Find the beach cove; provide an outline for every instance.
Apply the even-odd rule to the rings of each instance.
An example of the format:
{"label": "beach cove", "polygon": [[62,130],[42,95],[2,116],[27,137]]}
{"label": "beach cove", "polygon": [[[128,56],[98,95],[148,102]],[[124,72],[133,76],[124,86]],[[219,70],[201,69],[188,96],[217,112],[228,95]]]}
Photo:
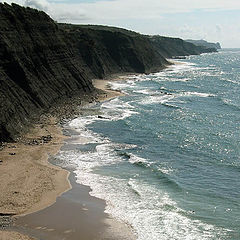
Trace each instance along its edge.
{"label": "beach cove", "polygon": [[[0,181],[0,236],[1,240],[30,239],[77,239],[81,237],[85,239],[160,239],[169,239],[170,234],[179,234],[174,229],[180,226],[183,232],[186,227],[181,225],[182,213],[189,224],[187,232],[201,234],[199,227],[193,224],[185,207],[178,207],[178,201],[167,191],[163,193],[157,179],[164,179],[171,186],[179,186],[175,189],[184,189],[172,177],[168,164],[166,169],[160,166],[173,158],[162,158],[166,153],[159,154],[159,146],[167,149],[174,137],[159,143],[163,137],[171,135],[171,132],[161,133],[158,129],[165,129],[163,119],[179,113],[181,107],[167,103],[172,100],[184,96],[209,97],[213,95],[191,90],[190,86],[175,91],[175,86],[162,86],[166,82],[171,83],[172,76],[189,80],[184,71],[192,64],[174,66],[166,59],[173,58],[182,59],[186,56],[217,52],[218,44],[196,45],[178,38],[165,37],[158,35],[146,35],[120,28],[97,25],[79,25],[59,23],[44,12],[36,9],[15,4],[0,3],[0,79]],[[168,118],[168,124],[174,123],[174,118]],[[171,216],[177,216],[172,226]],[[169,209],[173,210],[172,215],[166,214]],[[197,214],[196,222],[202,224]],[[213,226],[203,223],[203,227]]]}
{"label": "beach cove", "polygon": [[[111,218],[104,211],[106,205],[104,201],[89,195],[90,187],[77,184],[73,173],[71,173],[71,169],[66,170],[56,166],[53,162],[49,162],[65,144],[64,142],[71,142],[71,138],[62,133],[62,129],[56,117],[43,116],[42,123],[35,125],[26,136],[22,137],[19,143],[7,144],[1,151],[1,169],[3,173],[8,172],[7,169],[11,169],[11,177],[7,177],[2,173],[2,191],[1,202],[2,224],[5,231],[1,231],[1,240],[10,239],[23,239],[23,240],[43,238],[48,239],[79,239],[135,239],[134,235],[130,227]],[[116,81],[125,77],[116,78],[115,76],[105,80],[93,80],[94,86],[102,91],[94,101],[105,101],[123,95],[121,92],[110,90],[108,84],[111,81]],[[83,106],[93,101],[91,96],[89,99],[82,103]],[[81,143],[86,143],[87,139],[83,138],[77,140]],[[20,159],[21,165],[18,164]],[[81,105],[79,109],[81,112]]]}

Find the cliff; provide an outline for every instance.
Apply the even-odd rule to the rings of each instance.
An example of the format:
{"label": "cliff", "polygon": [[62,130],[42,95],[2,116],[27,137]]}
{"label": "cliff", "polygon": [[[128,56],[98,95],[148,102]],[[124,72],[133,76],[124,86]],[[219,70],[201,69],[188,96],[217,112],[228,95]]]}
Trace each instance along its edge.
{"label": "cliff", "polygon": [[141,35],[137,33],[117,28],[98,26],[82,26],[66,24],[57,24],[44,12],[28,8],[21,7],[15,4],[10,5],[0,3],[0,127],[0,142],[14,140],[36,115],[37,118],[43,111],[47,111],[53,105],[75,96],[93,95],[95,91],[91,79],[96,78],[102,78],[115,73],[146,73],[159,70],[169,64],[165,58],[180,55],[198,54],[202,52],[199,47],[179,39],[173,39],[161,37],[152,37]]}
{"label": "cliff", "polygon": [[215,43],[208,42],[204,40],[191,40],[189,39],[184,41],[192,43],[197,46],[201,46],[207,48],[212,48],[218,50],[216,49],[221,49],[221,46],[219,42]]}
{"label": "cliff", "polygon": [[73,44],[75,49],[77,49],[77,54],[81,55],[88,68],[88,75],[92,77],[103,78],[109,74],[126,72],[145,73],[159,70],[168,64],[167,60],[160,54],[156,50],[149,39],[145,36],[134,32],[123,29],[111,27],[87,25],[58,24],[60,29],[64,31],[67,35],[68,44]]}
{"label": "cliff", "polygon": [[92,92],[94,90],[91,82],[88,76],[83,72],[83,61],[80,55],[75,55],[73,47],[65,42],[65,37],[58,29],[58,27],[50,17],[43,12],[18,6],[14,4],[10,6],[6,4],[0,4],[0,74],[1,78],[0,85],[0,109],[1,113],[0,120],[0,141],[11,140],[21,131],[23,127],[34,114],[38,114],[49,107],[55,102],[62,98],[67,97],[77,92],[80,94]]}
{"label": "cliff", "polygon": [[190,43],[179,38],[173,38],[160,36],[156,35],[157,36],[149,36],[150,40],[157,50],[159,54],[160,54],[166,58],[173,58],[177,56],[181,56],[198,55],[202,53],[205,53],[216,52],[217,50],[213,48],[207,48],[202,46],[198,46],[192,43]]}
{"label": "cliff", "polygon": [[62,26],[57,24],[45,13],[34,9],[21,7],[15,4],[10,5],[6,4],[0,4],[0,107],[0,141],[6,141],[13,140],[29,121],[34,116],[39,114],[64,98],[68,98],[76,94],[80,96],[86,94],[90,94],[95,91],[92,85],[91,78],[96,77],[102,78],[109,74],[121,72],[133,72],[142,73],[158,69],[164,66],[167,62],[164,58],[155,52],[148,39],[138,34],[134,35],[117,32],[113,32],[108,30],[96,29],[74,26]]}

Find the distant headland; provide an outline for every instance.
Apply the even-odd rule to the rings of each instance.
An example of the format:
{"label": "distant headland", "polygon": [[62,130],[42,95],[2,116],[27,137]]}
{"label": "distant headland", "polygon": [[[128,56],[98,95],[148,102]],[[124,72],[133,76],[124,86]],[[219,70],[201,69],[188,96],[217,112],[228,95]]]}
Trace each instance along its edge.
{"label": "distant headland", "polygon": [[221,46],[219,42],[215,43],[208,42],[204,40],[194,40],[188,39],[184,41],[192,43],[197,46],[203,46],[207,48],[215,48],[216,50],[221,49]]}

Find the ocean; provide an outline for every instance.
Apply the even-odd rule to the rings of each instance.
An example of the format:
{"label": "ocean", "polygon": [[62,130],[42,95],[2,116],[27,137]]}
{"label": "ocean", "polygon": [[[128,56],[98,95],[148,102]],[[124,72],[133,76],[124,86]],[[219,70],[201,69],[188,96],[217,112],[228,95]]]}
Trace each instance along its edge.
{"label": "ocean", "polygon": [[[74,168],[78,183],[90,186],[92,190],[90,194],[107,201],[106,213],[128,224],[133,228],[138,240],[211,240],[240,240],[240,234],[240,56],[240,49],[225,49],[215,53],[190,56],[158,73],[126,76],[122,81],[109,83],[112,89],[120,90],[126,95],[103,102],[86,106],[82,115],[64,124],[65,130],[73,130],[73,140],[74,148],[65,148],[57,156],[66,166]],[[87,139],[86,143],[78,141],[79,137]]]}

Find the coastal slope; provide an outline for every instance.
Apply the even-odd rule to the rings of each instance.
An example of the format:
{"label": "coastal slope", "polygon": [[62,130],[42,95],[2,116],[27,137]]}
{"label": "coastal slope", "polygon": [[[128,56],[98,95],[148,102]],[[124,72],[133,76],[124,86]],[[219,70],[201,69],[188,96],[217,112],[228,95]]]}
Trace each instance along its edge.
{"label": "coastal slope", "polygon": [[221,49],[221,46],[219,42],[215,43],[204,41],[206,40],[194,40],[188,39],[184,41],[191,43],[192,43],[197,46],[202,46],[206,48],[215,48],[217,51],[217,49]]}
{"label": "coastal slope", "polygon": [[163,56],[167,58],[174,58],[178,56],[182,56],[197,55],[204,53],[218,52],[215,48],[211,47],[208,46],[208,47],[200,45],[196,45],[190,42],[185,41],[179,38],[175,38],[165,37],[157,35],[153,36],[148,36],[156,50]]}
{"label": "coastal slope", "polygon": [[58,24],[44,12],[14,4],[10,5],[0,3],[0,109],[0,142],[15,140],[30,124],[33,119],[37,119],[45,111],[52,107],[76,96],[83,99],[85,95],[92,96],[96,95],[97,91],[92,84],[92,79],[102,79],[112,74],[127,73],[147,73],[161,70],[170,63],[165,58],[216,51],[213,49],[203,48],[176,38],[142,35],[132,31],[113,27],[86,25]]}
{"label": "coastal slope", "polygon": [[167,62],[161,55],[155,52],[149,40],[139,34],[133,36],[117,32],[106,31],[71,27],[63,27],[54,22],[46,13],[34,9],[21,7],[15,4],[10,5],[6,4],[0,4],[0,74],[1,78],[0,85],[0,141],[9,141],[14,140],[34,116],[38,117],[42,112],[48,109],[54,104],[61,102],[76,95],[80,97],[86,94],[93,94],[95,91],[90,78],[102,78],[109,74],[124,72],[133,72],[142,73],[162,68]]}
{"label": "coastal slope", "polygon": [[76,92],[80,95],[86,93],[91,93],[94,89],[90,80],[83,70],[83,61],[80,55],[74,54],[73,48],[64,41],[64,37],[58,29],[58,27],[50,17],[46,14],[37,10],[21,7],[15,4],[10,5],[4,4],[0,4],[0,74],[1,78],[0,85],[0,141],[6,141],[13,140],[16,136],[33,116],[42,112],[47,109],[55,102],[71,96]]}
{"label": "coastal slope", "polygon": [[160,70],[160,69],[169,64],[165,58],[159,53],[156,50],[149,39],[145,36],[134,32],[122,29],[111,27],[87,25],[58,24],[59,28],[63,30],[67,35],[68,44],[72,43],[77,50],[77,54],[81,55],[89,70],[88,75],[94,78],[100,78],[100,79],[115,73],[147,73]]}

